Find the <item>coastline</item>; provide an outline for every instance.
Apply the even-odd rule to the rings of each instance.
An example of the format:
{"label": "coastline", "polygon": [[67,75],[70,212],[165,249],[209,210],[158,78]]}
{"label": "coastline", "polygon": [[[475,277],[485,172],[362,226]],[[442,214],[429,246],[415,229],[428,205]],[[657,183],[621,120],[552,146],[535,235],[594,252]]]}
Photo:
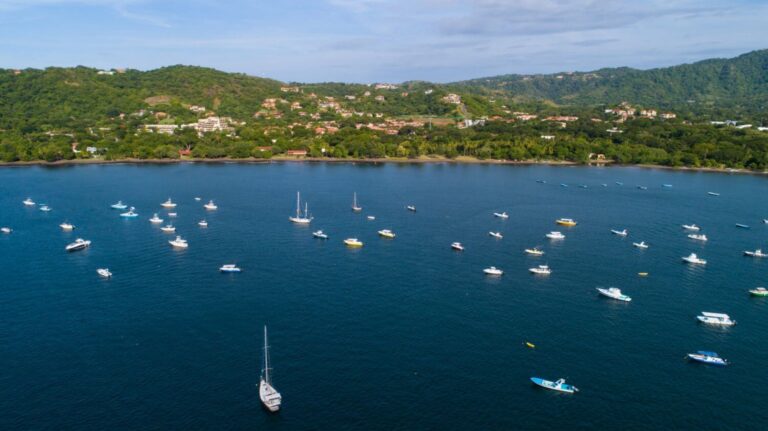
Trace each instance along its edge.
{"label": "coastline", "polygon": [[0,167],[64,167],[82,165],[143,164],[156,164],[161,165],[187,163],[192,164],[265,164],[277,162],[282,163],[344,163],[379,164],[383,163],[406,164],[431,164],[435,163],[526,166],[590,166],[613,167],[633,167],[647,169],[659,169],[676,171],[736,174],[768,175],[768,171],[758,171],[745,169],[725,168],[697,167],[683,166],[679,167],[645,164],[621,164],[613,162],[593,163],[586,164],[577,162],[556,160],[524,160],[478,159],[473,157],[461,156],[451,159],[439,156],[422,156],[416,159],[408,158],[325,158],[275,156],[269,159],[249,158],[193,158],[171,159],[136,159],[130,158],[113,160],[95,159],[78,159],[49,162],[40,160],[34,161],[0,162]]}

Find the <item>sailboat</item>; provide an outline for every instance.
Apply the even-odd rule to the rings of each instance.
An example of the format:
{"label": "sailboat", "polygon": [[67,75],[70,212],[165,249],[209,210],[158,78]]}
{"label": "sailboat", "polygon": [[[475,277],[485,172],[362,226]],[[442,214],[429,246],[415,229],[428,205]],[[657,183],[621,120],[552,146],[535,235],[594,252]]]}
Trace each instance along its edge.
{"label": "sailboat", "polygon": [[359,206],[357,202],[356,195],[356,191],[353,195],[353,198],[352,211],[357,212],[358,212],[362,211],[362,207]]}
{"label": "sailboat", "polygon": [[269,362],[269,348],[267,338],[267,328],[265,324],[264,331],[264,366],[262,370],[259,387],[259,396],[265,408],[266,408],[271,412],[276,412],[280,409],[281,401],[281,394],[273,387],[270,372],[271,370]]}
{"label": "sailboat", "polygon": [[303,217],[302,217],[300,209],[300,194],[301,193],[297,192],[297,198],[296,217],[289,217],[289,220],[294,223],[301,224],[309,224],[312,220],[312,218],[308,216],[308,206],[305,201],[305,209]]}

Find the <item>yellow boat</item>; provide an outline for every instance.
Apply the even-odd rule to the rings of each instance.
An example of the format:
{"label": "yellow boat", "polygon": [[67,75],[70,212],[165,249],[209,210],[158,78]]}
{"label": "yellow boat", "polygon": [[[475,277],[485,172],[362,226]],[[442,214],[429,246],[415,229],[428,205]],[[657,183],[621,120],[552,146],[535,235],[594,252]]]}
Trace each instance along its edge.
{"label": "yellow boat", "polygon": [[529,342],[525,342],[525,345],[530,348],[533,349],[535,348],[535,345],[533,343]]}
{"label": "yellow boat", "polygon": [[638,276],[643,277],[649,276],[647,272],[640,272],[639,271]]}
{"label": "yellow boat", "polygon": [[344,240],[344,242],[347,246],[352,247],[362,247],[364,243],[360,241],[356,238],[349,238]]}
{"label": "yellow boat", "polygon": [[576,226],[577,224],[578,223],[574,220],[569,218],[561,218],[557,220],[556,219],[556,223],[560,225],[567,226]]}

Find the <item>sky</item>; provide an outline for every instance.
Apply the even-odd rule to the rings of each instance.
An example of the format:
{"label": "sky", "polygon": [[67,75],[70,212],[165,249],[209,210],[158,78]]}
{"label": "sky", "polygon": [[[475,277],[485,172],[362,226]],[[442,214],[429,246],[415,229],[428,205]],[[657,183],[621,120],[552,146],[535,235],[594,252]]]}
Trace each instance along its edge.
{"label": "sky", "polygon": [[399,82],[410,80],[445,82],[511,73],[529,74],[595,70],[604,67],[628,66],[643,69],[673,65],[715,57],[731,57],[754,50],[768,48],[768,0],[336,0],[0,0],[0,68],[16,68],[83,65],[101,68],[124,67],[145,70],[176,64],[197,65],[286,81],[307,82]]}

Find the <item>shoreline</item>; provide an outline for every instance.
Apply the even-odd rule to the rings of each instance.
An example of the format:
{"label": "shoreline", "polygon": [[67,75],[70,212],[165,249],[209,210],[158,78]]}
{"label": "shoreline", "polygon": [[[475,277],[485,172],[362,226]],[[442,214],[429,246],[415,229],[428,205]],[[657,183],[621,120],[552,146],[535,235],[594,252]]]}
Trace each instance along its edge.
{"label": "shoreline", "polygon": [[177,159],[134,159],[130,158],[113,160],[91,159],[60,160],[55,162],[35,161],[0,162],[0,167],[64,167],[81,165],[146,164],[166,165],[171,164],[267,164],[276,162],[283,163],[340,163],[383,164],[387,163],[398,164],[434,164],[438,163],[453,164],[501,165],[522,166],[566,166],[633,167],[647,169],[660,169],[674,171],[761,175],[768,175],[768,171],[759,171],[744,169],[727,168],[693,167],[685,166],[677,167],[660,165],[638,164],[621,164],[609,161],[601,163],[584,163],[568,161],[552,160],[526,160],[520,161],[493,159],[487,159],[483,160],[471,157],[461,156],[453,159],[424,156],[415,159],[407,158],[325,158],[276,156],[269,159],[245,158],[211,158],[195,159],[191,158]]}

